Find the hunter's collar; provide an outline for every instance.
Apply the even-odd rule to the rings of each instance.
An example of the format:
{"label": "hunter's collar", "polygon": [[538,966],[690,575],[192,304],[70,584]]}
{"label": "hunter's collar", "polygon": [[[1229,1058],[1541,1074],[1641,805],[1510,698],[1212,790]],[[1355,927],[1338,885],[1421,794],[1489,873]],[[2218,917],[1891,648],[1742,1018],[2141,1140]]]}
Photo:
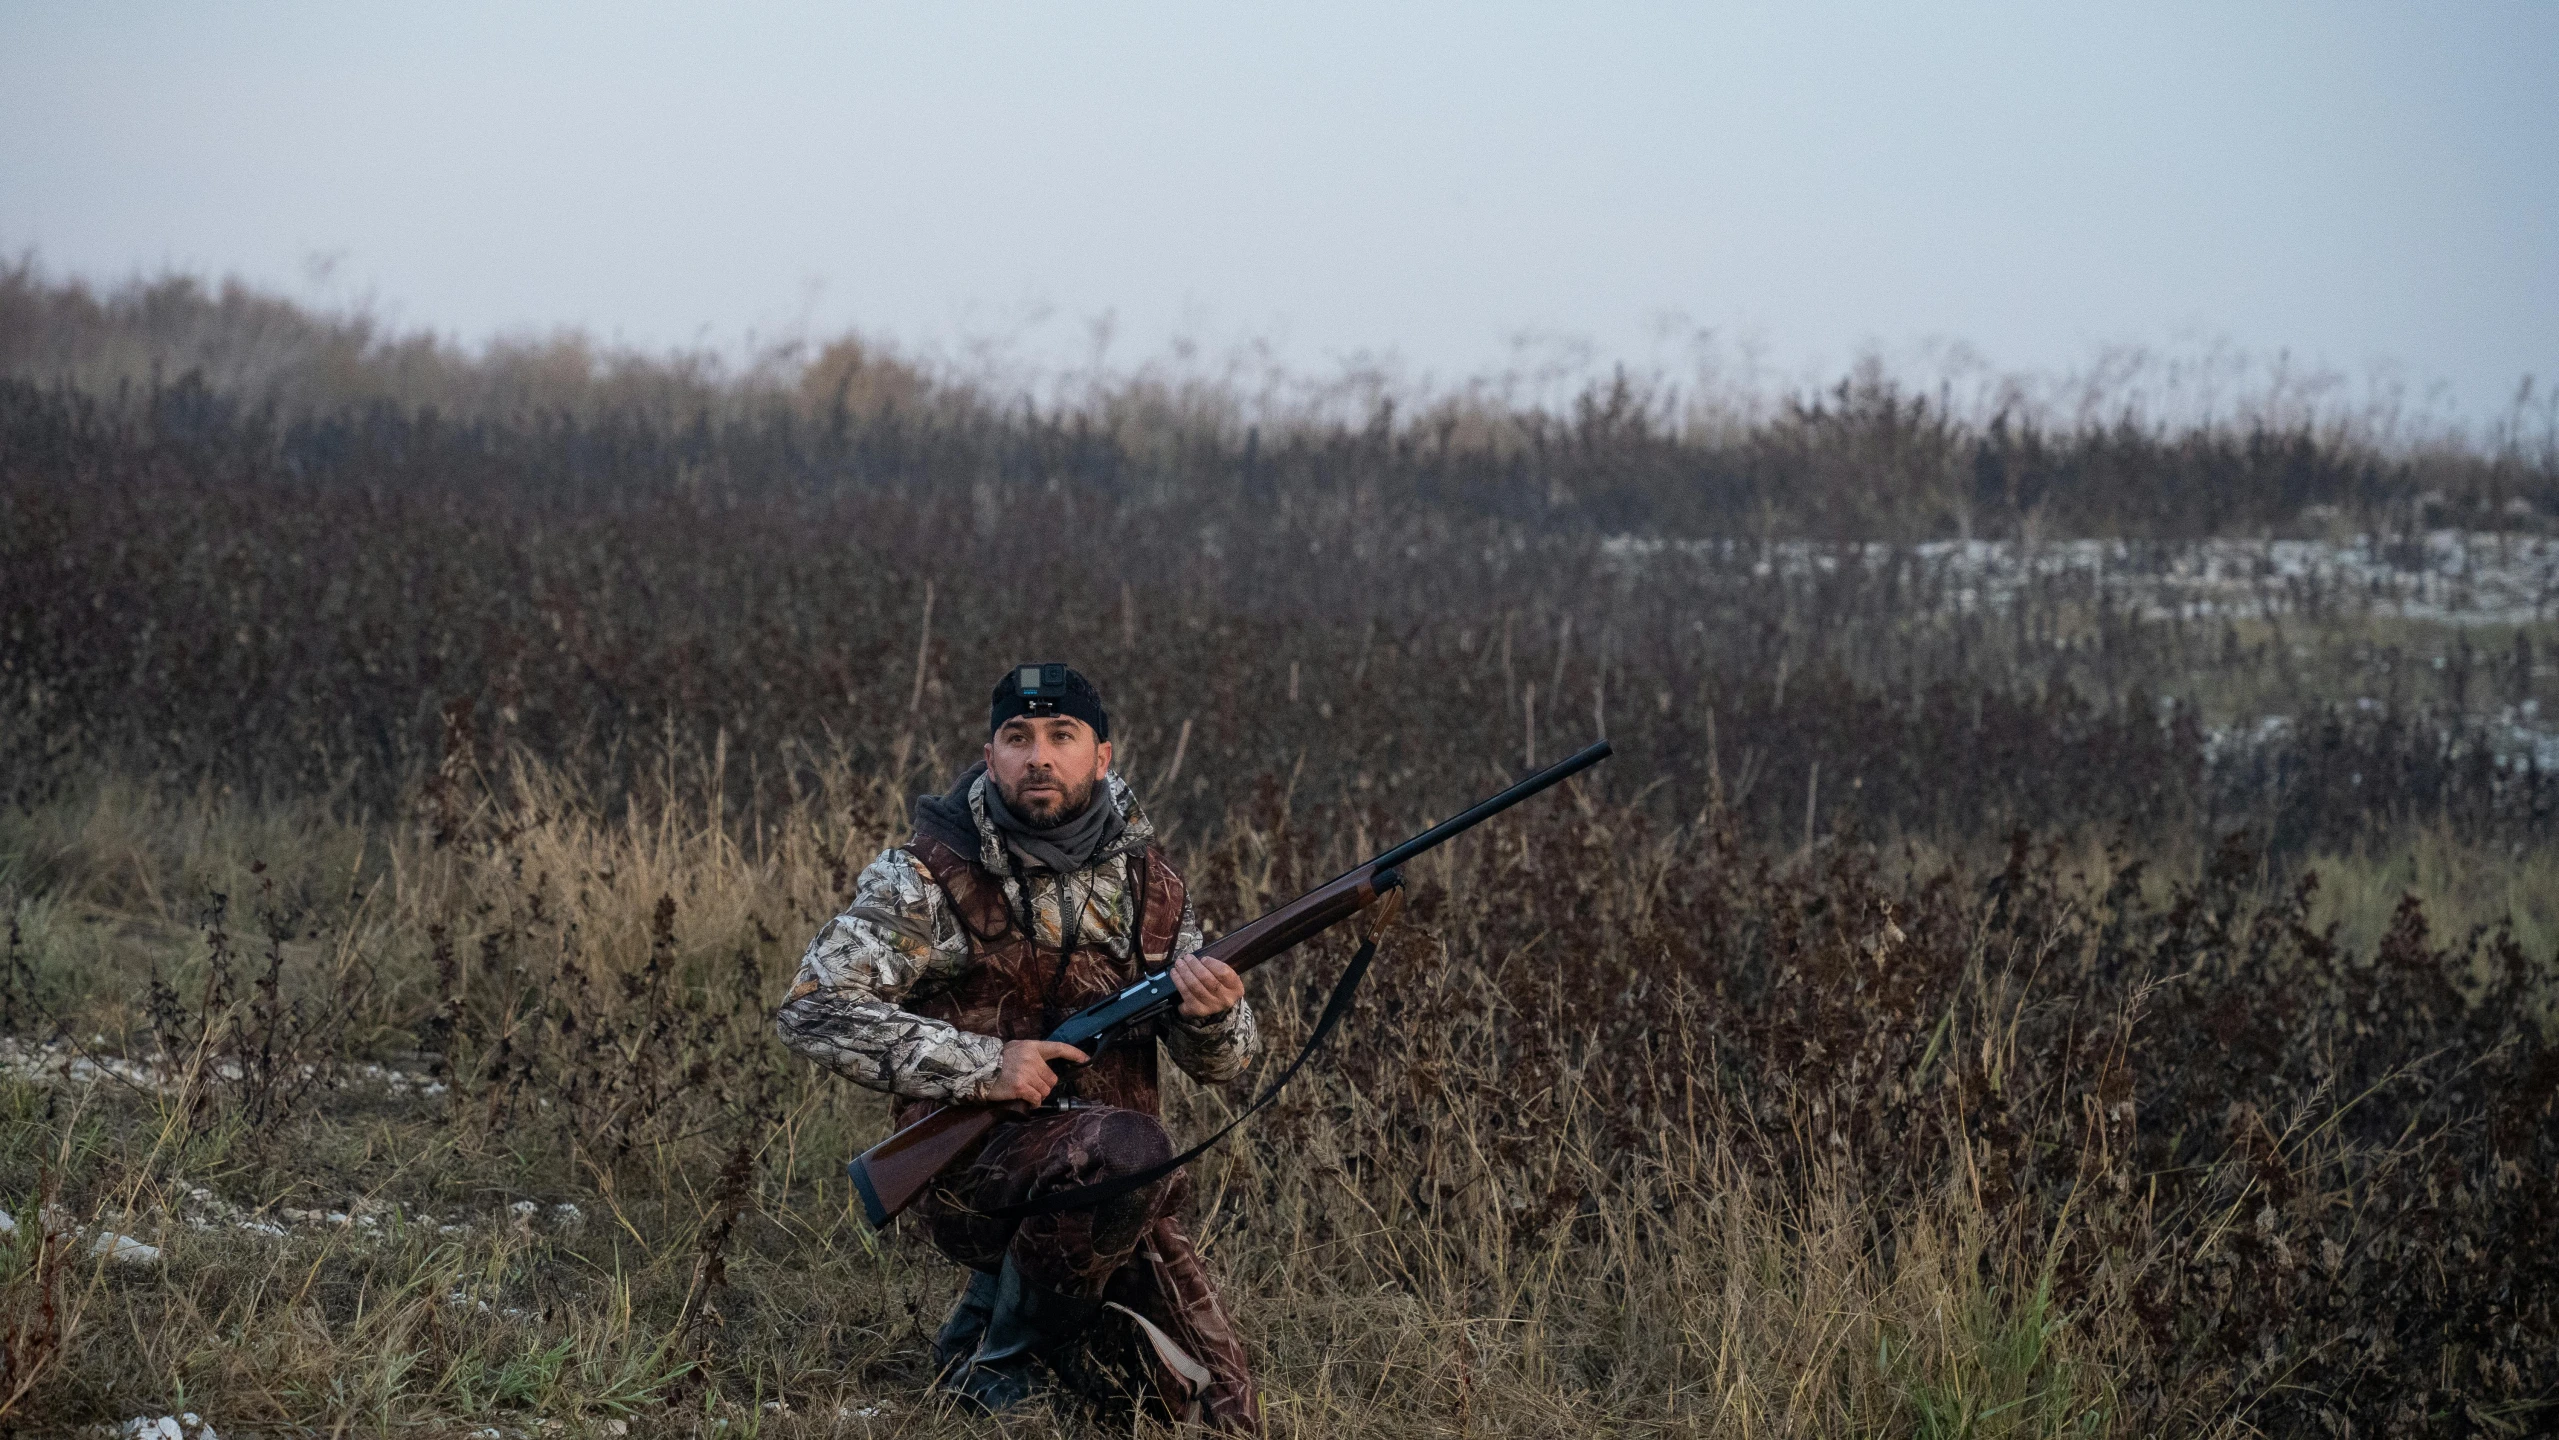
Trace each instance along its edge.
{"label": "hunter's collar", "polygon": [[[1115,769],[1106,776],[1107,794],[1122,816],[1125,829],[1108,848],[1095,855],[1089,870],[1124,855],[1139,852],[1151,844],[1154,833],[1152,825],[1125,779]],[[968,788],[967,801],[979,841],[978,862],[991,874],[1007,877],[1017,874],[1017,863],[988,814],[984,797],[993,777],[982,770]]]}

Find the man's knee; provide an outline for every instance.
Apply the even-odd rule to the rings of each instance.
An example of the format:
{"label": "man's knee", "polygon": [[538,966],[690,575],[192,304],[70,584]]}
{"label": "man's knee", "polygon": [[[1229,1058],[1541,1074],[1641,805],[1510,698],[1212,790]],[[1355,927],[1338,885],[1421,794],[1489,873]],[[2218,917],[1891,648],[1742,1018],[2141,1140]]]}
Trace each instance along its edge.
{"label": "man's knee", "polygon": [[1170,1161],[1173,1153],[1170,1138],[1158,1119],[1138,1111],[1112,1108],[1089,1111],[1086,1140],[1088,1162],[1096,1179],[1108,1179],[1137,1174]]}

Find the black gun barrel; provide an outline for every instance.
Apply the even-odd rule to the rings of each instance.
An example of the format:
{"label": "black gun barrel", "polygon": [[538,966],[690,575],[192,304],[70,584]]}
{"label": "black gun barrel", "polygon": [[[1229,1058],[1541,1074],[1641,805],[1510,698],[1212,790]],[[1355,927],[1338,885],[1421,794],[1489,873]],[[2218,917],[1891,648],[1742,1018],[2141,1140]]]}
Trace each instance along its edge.
{"label": "black gun barrel", "polygon": [[1598,763],[1614,752],[1611,743],[1603,739],[1408,840],[1370,861],[1375,871],[1391,870],[1462,832]]}

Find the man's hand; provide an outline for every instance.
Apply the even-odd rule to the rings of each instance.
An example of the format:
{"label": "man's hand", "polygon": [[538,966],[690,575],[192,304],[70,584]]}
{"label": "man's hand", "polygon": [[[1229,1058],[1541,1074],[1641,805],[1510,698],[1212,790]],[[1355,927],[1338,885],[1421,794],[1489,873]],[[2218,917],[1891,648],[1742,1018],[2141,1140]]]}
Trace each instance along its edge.
{"label": "man's hand", "polygon": [[1223,961],[1190,953],[1177,958],[1171,968],[1174,985],[1181,998],[1179,1014],[1190,1019],[1204,1019],[1225,1013],[1244,999],[1245,989],[1241,976]]}
{"label": "man's hand", "polygon": [[1050,1067],[1051,1060],[1064,1060],[1078,1065],[1090,1063],[1087,1054],[1071,1045],[1042,1040],[1022,1040],[1005,1042],[997,1074],[977,1097],[984,1103],[1020,1102],[1035,1106],[1041,1104],[1060,1078]]}

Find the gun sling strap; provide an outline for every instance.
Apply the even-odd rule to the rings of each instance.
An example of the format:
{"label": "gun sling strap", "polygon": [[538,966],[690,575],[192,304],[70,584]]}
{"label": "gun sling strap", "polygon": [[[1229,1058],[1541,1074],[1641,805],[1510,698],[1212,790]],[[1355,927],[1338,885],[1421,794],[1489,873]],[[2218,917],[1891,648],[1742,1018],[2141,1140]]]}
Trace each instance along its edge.
{"label": "gun sling strap", "polygon": [[1211,1135],[1171,1159],[1131,1174],[1047,1194],[982,1213],[1000,1219],[1027,1218],[1095,1207],[1159,1181],[1199,1157],[1268,1105],[1321,1047],[1351,1007],[1380,942],[1401,909],[1401,887],[1388,891],[1378,920],[1342,972],[1306,1042],[1288,1065],[1248,1106]]}

